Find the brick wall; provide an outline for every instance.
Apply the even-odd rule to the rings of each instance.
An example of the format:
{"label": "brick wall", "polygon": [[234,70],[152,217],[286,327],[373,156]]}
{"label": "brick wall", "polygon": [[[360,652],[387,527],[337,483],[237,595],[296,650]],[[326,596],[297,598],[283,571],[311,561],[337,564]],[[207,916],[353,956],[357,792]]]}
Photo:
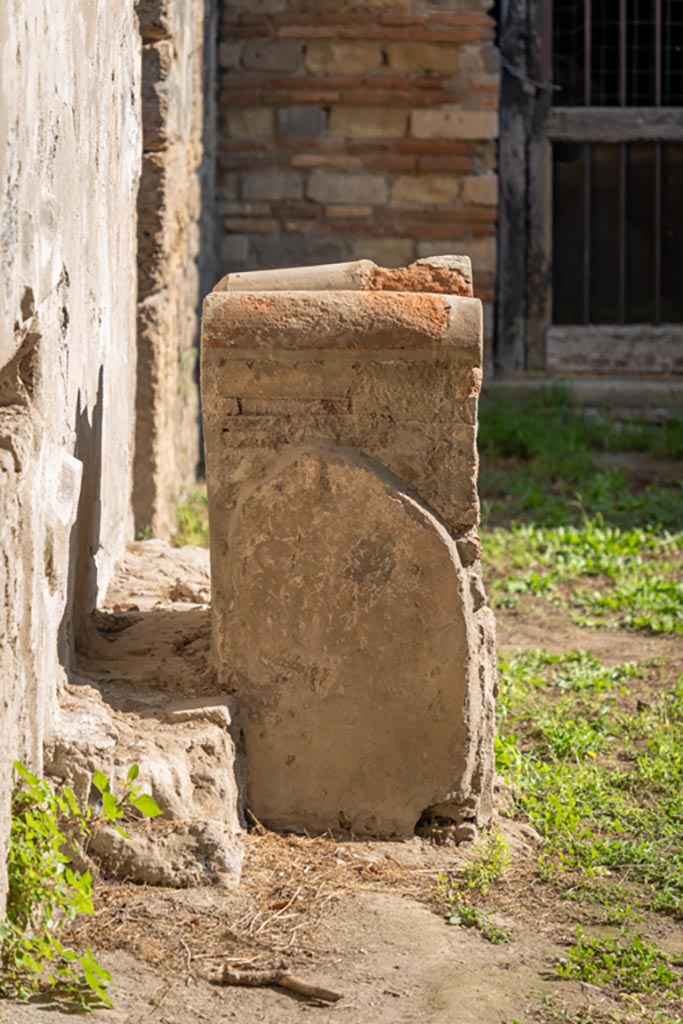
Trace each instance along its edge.
{"label": "brick wall", "polygon": [[486,335],[491,335],[497,199],[496,155],[498,120],[499,64],[488,0],[250,0],[225,0],[220,28],[218,116],[218,212],[222,241],[222,268],[224,272],[367,257],[387,266],[403,265],[420,256],[449,252],[470,254],[475,269],[475,292],[486,304]]}

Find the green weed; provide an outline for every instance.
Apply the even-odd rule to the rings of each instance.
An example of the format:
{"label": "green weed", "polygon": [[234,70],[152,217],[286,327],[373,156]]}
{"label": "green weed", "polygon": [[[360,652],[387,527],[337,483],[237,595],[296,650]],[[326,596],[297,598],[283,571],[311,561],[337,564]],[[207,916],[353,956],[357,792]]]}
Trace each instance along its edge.
{"label": "green weed", "polygon": [[493,944],[498,944],[510,941],[511,935],[492,921],[490,914],[475,905],[475,900],[487,896],[490,890],[503,876],[509,864],[511,855],[508,843],[498,830],[494,830],[485,842],[479,844],[465,866],[455,873],[439,873],[436,887],[447,923],[460,925],[477,929],[485,940]]}
{"label": "green weed", "polygon": [[601,520],[589,520],[579,526],[539,527],[532,524],[517,524],[509,530],[495,529],[486,536],[485,558],[492,571],[490,588],[493,605],[508,607],[517,603],[521,595],[539,596],[568,607],[576,622],[588,626],[617,626],[628,629],[675,633],[683,633],[683,533],[674,534],[639,528],[625,530],[605,525]]}
{"label": "green weed", "polygon": [[177,521],[177,528],[172,541],[176,546],[191,545],[207,547],[209,542],[208,509],[208,502],[206,490],[202,488],[194,489],[185,502],[178,507],[176,515]]}
{"label": "green weed", "polygon": [[486,896],[493,885],[502,878],[510,862],[510,849],[505,837],[495,828],[483,843],[478,844],[460,875],[461,885],[468,892]]}
{"label": "green weed", "polygon": [[642,688],[641,671],[629,664],[607,667],[585,654],[554,655],[534,650],[500,662],[499,733],[496,742],[497,769],[512,786],[518,807],[545,839],[539,865],[541,876],[573,890],[582,883],[584,895],[591,888],[599,902],[607,902],[606,893],[611,890],[625,905],[683,917],[683,678],[674,690],[639,706],[638,711],[629,711],[628,692],[637,683]]}
{"label": "green weed", "polygon": [[108,822],[126,837],[120,823],[128,805],[144,816],[152,817],[162,813],[152,797],[142,793],[135,784],[139,766],[132,766],[118,796],[112,794],[108,778],[101,771],[94,774],[93,785],[102,795],[102,811],[95,816],[91,809],[81,810],[71,789],[65,786],[54,788],[28,771],[21,763],[15,762],[15,783],[12,799],[11,835],[7,862],[8,884],[6,915],[0,926],[0,995],[23,998],[47,990],[69,998],[86,1010],[101,1005],[112,1005],[105,992],[111,976],[99,963],[89,947],[80,953],[61,941],[60,933],[78,914],[93,914],[92,879],[90,871],[80,872],[70,865],[80,842],[86,842],[96,819]]}
{"label": "green weed", "polygon": [[554,387],[511,398],[494,391],[484,394],[480,407],[479,447],[482,455],[480,484],[485,524],[529,520],[549,527],[601,516],[604,521],[623,526],[656,524],[667,529],[679,529],[683,483],[672,482],[669,486],[650,484],[633,490],[624,471],[599,465],[595,454],[606,451],[645,452],[656,458],[683,458],[683,420],[659,425],[633,422],[623,426],[589,416],[573,402],[567,390]]}
{"label": "green weed", "polygon": [[451,912],[446,914],[446,920],[448,924],[458,924],[464,927],[477,929],[485,941],[495,945],[511,942],[511,934],[505,929],[495,924],[488,913],[469,905],[458,904],[452,908]]}
{"label": "green weed", "polygon": [[658,992],[673,997],[683,996],[683,978],[678,970],[674,969],[672,958],[656,945],[637,933],[630,935],[623,932],[619,938],[589,936],[577,926],[577,942],[568,949],[567,957],[559,961],[556,966],[557,973],[564,978],[573,978],[597,985],[610,985],[624,992],[635,993]]}
{"label": "green weed", "polygon": [[[588,417],[560,388],[509,399],[494,391],[482,397],[479,435],[485,566],[492,603],[499,608],[527,608],[536,616],[549,609],[554,623],[562,613],[587,628],[614,627],[654,633],[683,633],[683,474],[651,460],[683,458],[683,421],[661,425],[638,423],[618,425]],[[512,789],[516,815],[529,821],[542,836],[537,875],[583,919],[644,931],[653,913],[683,918],[683,681],[664,692],[656,690],[657,666],[606,665],[582,651],[559,655],[532,650],[513,658],[501,659],[496,768]],[[542,1019],[584,1024],[619,1024],[623,1021],[683,1024],[683,1018],[672,1012],[671,992],[680,1001],[681,977],[678,964],[640,934],[623,931],[618,939],[592,939],[581,933],[560,968],[564,975],[614,987],[608,1003],[577,1009],[573,996],[547,1007]],[[477,927],[480,909],[456,878],[450,907],[454,922]],[[646,452],[650,461],[610,457],[608,452]],[[663,483],[643,483],[648,470]]]}

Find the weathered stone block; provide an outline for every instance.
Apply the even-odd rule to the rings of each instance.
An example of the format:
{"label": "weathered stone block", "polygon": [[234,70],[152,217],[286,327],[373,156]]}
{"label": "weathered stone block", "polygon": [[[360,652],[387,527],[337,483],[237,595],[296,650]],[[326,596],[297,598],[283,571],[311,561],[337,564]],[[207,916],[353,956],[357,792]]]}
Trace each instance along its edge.
{"label": "weathered stone block", "polygon": [[468,673],[477,673],[469,653],[476,644],[467,583],[454,542],[434,516],[381,468],[360,456],[337,451],[293,449],[275,458],[265,479],[244,495],[231,524],[231,587],[228,599],[230,664],[240,693],[240,724],[245,731],[249,801],[259,818],[275,828],[344,829],[359,835],[410,835],[426,807],[459,793],[468,771],[462,752],[470,744],[478,723],[462,714],[468,699]]}
{"label": "weathered stone block", "polygon": [[[321,292],[354,291],[374,292],[383,291],[406,292],[426,292],[437,295],[472,297],[471,260],[465,256],[444,255],[419,260],[409,266],[391,269],[378,266],[368,259],[360,259],[355,262],[323,265],[312,267],[300,267],[233,274],[224,277],[215,285],[214,292],[291,291]],[[319,297],[322,303],[330,303],[333,311],[341,300],[342,308],[336,308],[336,316],[344,311],[344,296]],[[372,306],[366,307],[367,299],[359,297],[354,322],[358,323],[358,313],[371,311]],[[461,307],[460,328],[464,327],[467,310]],[[392,311],[392,304],[383,307],[385,315]]]}
{"label": "weathered stone block", "polygon": [[453,175],[433,174],[423,174],[421,175],[406,175],[398,177],[393,184],[391,191],[391,201],[397,205],[437,206],[446,205],[453,202],[456,198],[458,193],[458,181]]}
{"label": "weathered stone block", "polygon": [[[391,271],[369,263],[229,275],[204,302],[202,380],[212,545],[212,642],[219,683],[237,697],[239,724],[244,736],[247,800],[259,818],[273,827],[408,836],[423,813],[481,824],[490,813],[492,759],[493,629],[482,586],[476,534],[476,400],[481,380],[481,304],[471,296],[469,261],[449,256]],[[462,565],[458,542],[468,557]]]}
{"label": "weathered stone block", "polygon": [[267,200],[276,200],[299,199],[303,198],[303,179],[302,174],[296,171],[284,170],[274,167],[263,170],[256,170],[242,176],[242,195],[244,199]]}
{"label": "weathered stone block", "polygon": [[462,183],[462,197],[465,202],[470,203],[484,205],[496,205],[498,198],[498,177],[494,174],[488,174],[465,178]]}
{"label": "weathered stone block", "polygon": [[123,842],[112,827],[99,828],[87,848],[108,874],[144,883],[179,887],[213,883],[233,885],[239,881],[242,856],[235,773],[235,751],[228,729],[230,718],[227,699],[214,698],[209,702],[199,700],[169,703],[165,715],[128,720],[113,713],[103,702],[73,699],[61,713],[45,749],[46,770],[70,785],[81,805],[87,805],[93,771],[104,771],[110,778],[122,779],[131,763],[140,763],[140,785],[155,798],[164,814],[162,821],[148,825],[130,824],[131,839]]}
{"label": "weathered stone block", "polygon": [[415,42],[395,42],[385,46],[389,66],[393,71],[411,73],[432,71],[444,74],[454,74],[458,69],[458,58],[459,48],[452,44],[447,44]]}
{"label": "weathered stone block", "polygon": [[306,190],[307,197],[322,203],[364,204],[362,203],[379,204],[386,202],[387,196],[387,186],[385,177],[380,174],[337,173],[328,171],[316,170],[311,173]]}
{"label": "weathered stone block", "polygon": [[329,122],[329,131],[332,136],[351,138],[400,138],[405,135],[410,112],[397,108],[365,106],[350,107],[336,106],[331,111]]}
{"label": "weathered stone block", "polygon": [[272,136],[274,131],[274,111],[268,107],[251,107],[242,109],[234,108],[224,113],[224,123],[228,136],[235,139],[264,138]]}
{"label": "weathered stone block", "polygon": [[322,108],[307,106],[294,106],[292,107],[285,107],[278,110],[278,135],[287,138],[315,138],[324,134],[327,121],[327,112]]}
{"label": "weathered stone block", "polygon": [[309,44],[306,49],[306,67],[312,73],[349,74],[362,74],[379,70],[382,65],[382,49],[379,42],[360,41],[356,42],[316,41]]}
{"label": "weathered stone block", "polygon": [[498,135],[498,116],[496,111],[441,109],[443,110],[418,110],[413,112],[411,118],[411,132],[417,139],[449,139],[480,140],[495,139]]}
{"label": "weathered stone block", "polygon": [[303,57],[303,45],[295,40],[283,40],[253,40],[245,44],[242,55],[242,64],[248,69],[268,71],[294,71],[301,65]]}

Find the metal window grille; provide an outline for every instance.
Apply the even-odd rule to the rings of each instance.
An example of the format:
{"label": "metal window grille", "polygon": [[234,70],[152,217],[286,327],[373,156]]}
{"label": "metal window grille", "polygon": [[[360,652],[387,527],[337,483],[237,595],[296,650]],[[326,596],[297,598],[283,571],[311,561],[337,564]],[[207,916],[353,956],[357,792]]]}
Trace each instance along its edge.
{"label": "metal window grille", "polygon": [[[576,142],[553,144],[553,318],[555,323],[611,324],[683,322],[683,145],[663,142]],[[552,0],[553,81],[559,88],[553,92],[553,104],[560,107],[679,107],[683,105],[683,0]]]}
{"label": "metal window grille", "polygon": [[553,321],[558,324],[683,323],[683,145],[679,143],[592,143],[556,142],[553,146]]}
{"label": "metal window grille", "polygon": [[553,81],[560,87],[554,94],[554,104],[561,106],[683,106],[683,0],[553,0]]}

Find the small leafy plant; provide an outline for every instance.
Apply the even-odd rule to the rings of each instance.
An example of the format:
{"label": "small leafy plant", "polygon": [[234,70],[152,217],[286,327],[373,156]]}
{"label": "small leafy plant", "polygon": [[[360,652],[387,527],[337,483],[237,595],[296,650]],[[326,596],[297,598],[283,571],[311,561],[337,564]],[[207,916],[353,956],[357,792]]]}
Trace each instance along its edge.
{"label": "small leafy plant", "polygon": [[574,978],[593,984],[614,986],[625,992],[639,992],[662,991],[674,997],[681,997],[683,993],[681,974],[674,969],[671,957],[657,946],[637,933],[629,936],[625,932],[617,939],[609,937],[600,938],[587,935],[581,927],[576,927],[577,942],[569,948],[567,957],[559,961],[556,966],[557,973],[564,978]]}
{"label": "small leafy plant", "polygon": [[481,845],[467,864],[456,876],[446,873],[439,873],[436,887],[443,905],[444,916],[448,924],[454,924],[477,929],[485,940],[493,944],[498,944],[510,941],[511,935],[492,921],[491,915],[474,905],[476,897],[485,897],[493,885],[501,879],[510,861],[510,849],[503,835],[494,830],[485,844]]}
{"label": "small leafy plant", "polygon": [[207,547],[209,542],[208,523],[208,501],[205,488],[199,487],[191,492],[184,503],[177,508],[176,515],[177,524],[173,542],[176,546],[191,545]]}
{"label": "small leafy plant", "polygon": [[511,935],[507,930],[495,924],[489,914],[471,905],[460,904],[455,907],[454,912],[447,916],[447,924],[458,924],[464,927],[473,928],[479,931],[483,939],[492,944],[503,944],[511,941]]}
{"label": "small leafy plant", "polygon": [[494,830],[483,845],[477,848],[474,855],[469,861],[462,873],[464,886],[469,891],[486,896],[491,886],[502,878],[510,862],[510,848],[504,836],[498,830]]}
{"label": "small leafy plant", "polygon": [[129,805],[146,817],[154,817],[162,813],[154,799],[134,784],[140,771],[137,765],[131,766],[118,796],[113,793],[108,778],[101,772],[95,772],[92,785],[101,795],[101,810],[80,809],[72,790],[66,786],[55,787],[34,775],[21,762],[15,762],[15,783],[12,799],[12,822],[7,866],[8,888],[6,915],[0,927],[0,996],[26,998],[46,989],[76,1001],[85,1010],[101,1005],[112,1006],[105,992],[111,975],[100,965],[90,947],[80,953],[64,943],[59,934],[78,914],[93,914],[91,871],[78,871],[71,865],[79,846],[86,842],[97,822],[110,822],[123,836],[127,836],[120,824]]}
{"label": "small leafy plant", "polygon": [[92,786],[100,792],[102,799],[102,816],[105,821],[111,823],[124,838],[131,838],[117,822],[125,817],[126,805],[132,806],[144,817],[152,818],[162,814],[161,810],[152,796],[141,792],[140,787],[134,785],[139,773],[139,766],[134,763],[129,770],[122,788],[121,795],[117,797],[111,790],[109,779],[100,771],[96,771],[93,776]]}

